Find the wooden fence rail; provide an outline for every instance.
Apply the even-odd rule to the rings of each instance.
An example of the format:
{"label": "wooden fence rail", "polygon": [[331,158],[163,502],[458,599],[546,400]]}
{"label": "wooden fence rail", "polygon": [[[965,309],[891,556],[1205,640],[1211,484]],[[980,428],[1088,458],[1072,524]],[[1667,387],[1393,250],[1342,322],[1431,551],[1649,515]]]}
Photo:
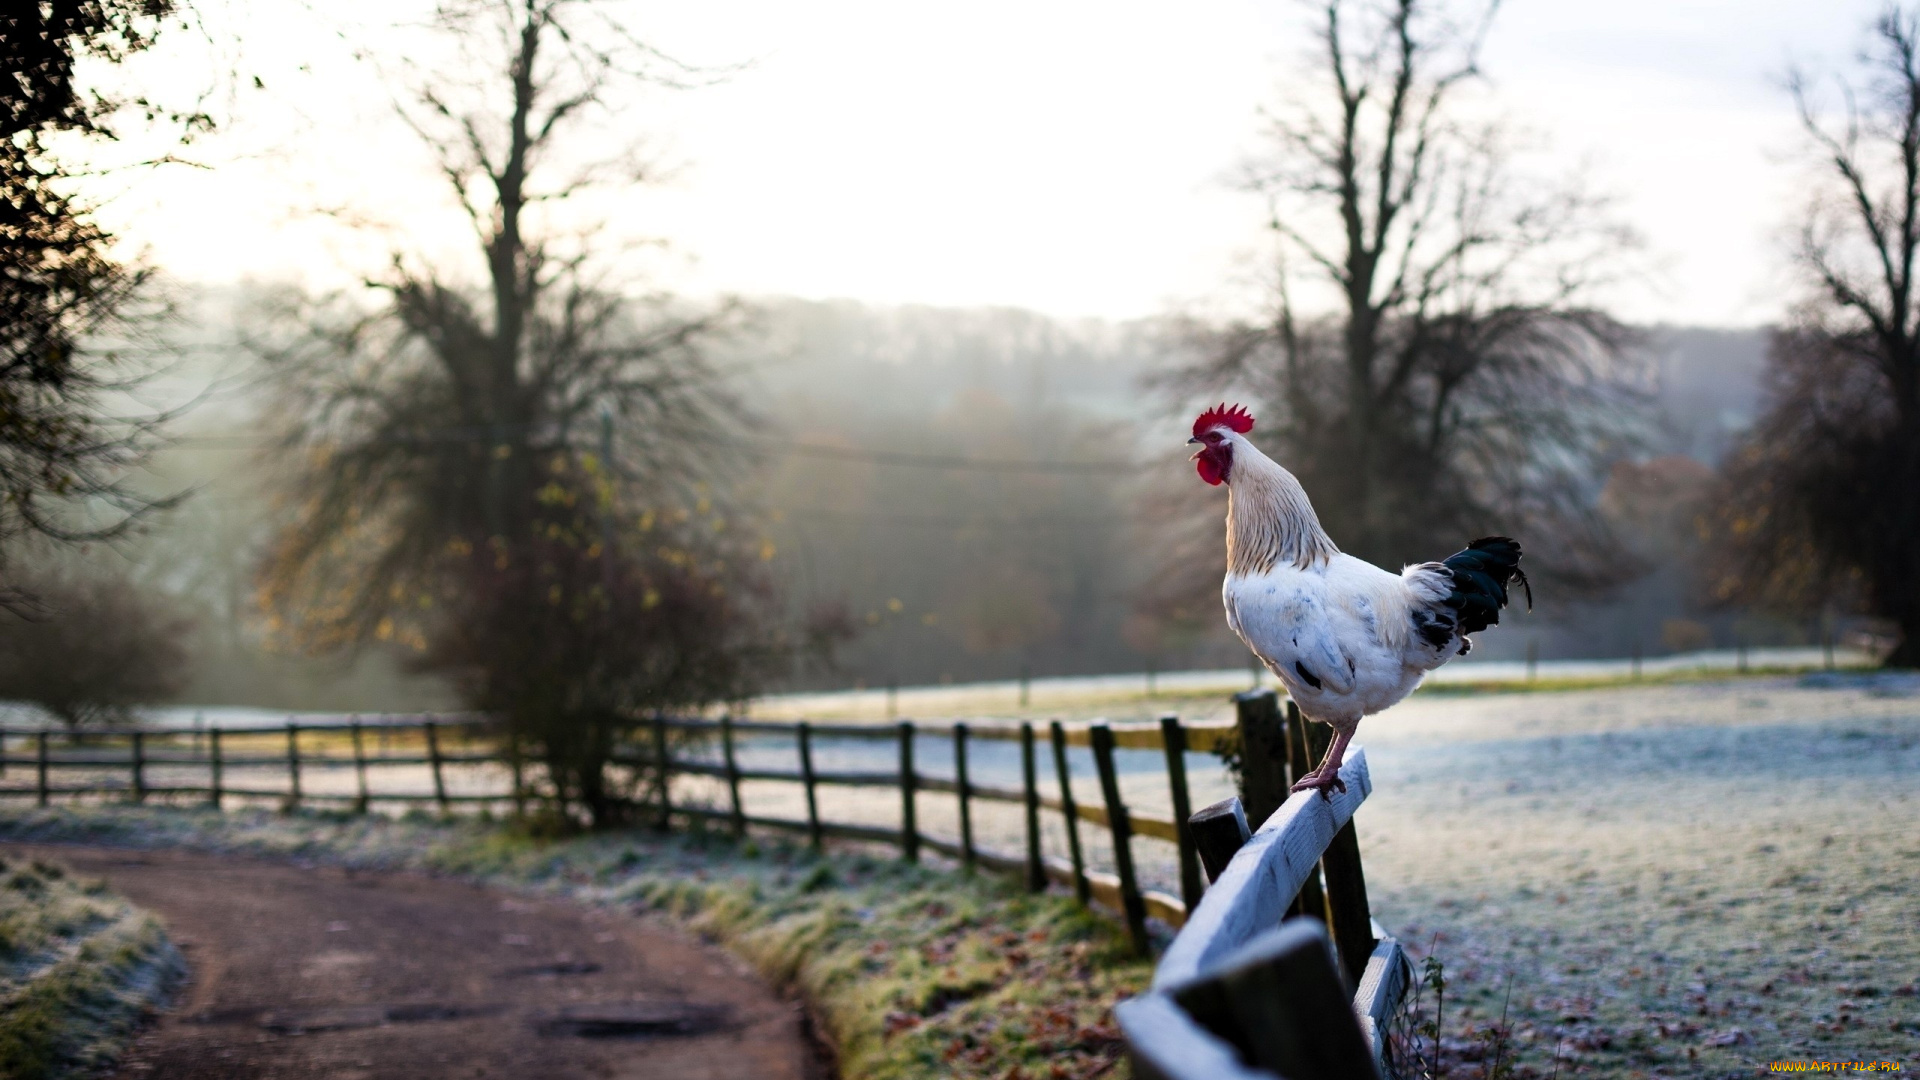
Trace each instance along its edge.
{"label": "wooden fence rail", "polygon": [[[801,834],[815,847],[831,837],[888,844],[913,861],[924,847],[964,864],[1017,875],[1032,890],[1056,883],[1123,918],[1136,949],[1148,950],[1150,917],[1180,927],[1202,897],[1201,850],[1187,821],[1190,802],[1185,755],[1253,745],[1281,720],[1273,693],[1240,696],[1235,724],[1188,724],[1171,715],[1149,724],[1048,724],[1043,732],[1054,762],[1052,792],[1039,787],[1041,732],[1031,723],[977,722],[860,725],[657,716],[637,725],[612,756],[613,763],[648,779],[659,824],[700,819],[743,833],[753,826]],[[375,805],[502,806],[524,814],[527,800],[543,798],[537,765],[481,718],[440,716],[371,722],[358,718],[290,721],[282,728],[94,730],[79,734],[0,728],[0,797],[31,797],[44,806],[54,797],[190,798],[201,795],[216,808],[240,800],[274,800],[285,806],[343,804],[364,813]],[[1163,752],[1173,816],[1167,819],[1125,804],[1114,754],[1121,749]],[[818,793],[821,787],[896,788],[900,799],[899,827],[832,820],[824,816]],[[1135,835],[1169,843],[1177,848],[1180,896],[1143,888],[1132,856]],[[993,851],[975,833],[978,803],[1017,805],[1022,813],[1025,851]],[[741,789],[748,782],[798,784],[804,795],[803,819],[751,812]],[[975,781],[974,752],[987,742],[1018,743],[1019,787]],[[821,767],[822,739],[867,740],[895,766],[884,770]],[[931,836],[920,826],[919,804],[928,793],[955,798],[959,836]],[[927,775],[915,763],[917,741],[941,736],[952,741],[953,777]],[[382,790],[369,776],[390,768],[427,766],[431,791]],[[794,769],[741,760],[747,742],[792,739]],[[1076,798],[1069,748],[1090,750],[1100,797],[1093,803]],[[675,774],[718,781],[721,806],[708,806],[673,796]],[[1083,824],[1105,830],[1112,842],[1112,870],[1091,868],[1082,841]],[[1067,849],[1064,858],[1042,850],[1041,811],[1061,814]],[[455,790],[448,772],[484,765],[506,773],[478,791],[471,775]],[[1284,775],[1277,791],[1262,787],[1247,773],[1250,806],[1284,797]],[[10,766],[33,765],[31,786],[11,781]],[[684,752],[695,741],[711,749],[717,740],[718,754],[695,758]],[[350,769],[351,794],[323,780]],[[271,769],[284,775],[284,787],[260,786],[260,776]],[[181,783],[180,772],[203,768],[205,783]],[[80,774],[78,783],[55,784],[59,773]],[[1325,915],[1336,930],[1351,920]],[[1300,754],[1311,750],[1303,738],[1293,739]],[[1351,901],[1354,890],[1330,890]]]}
{"label": "wooden fence rail", "polygon": [[1366,751],[1354,745],[1339,773],[1345,788],[1325,795],[1310,790],[1288,795],[1288,783],[1308,768],[1322,743],[1290,705],[1283,717],[1272,695],[1241,695],[1239,752],[1243,797],[1208,806],[1187,820],[1189,841],[1213,880],[1159,961],[1150,992],[1115,1007],[1140,1080],[1347,1080],[1396,1074],[1388,1028],[1411,984],[1411,966],[1398,943],[1378,932],[1371,919],[1351,816],[1372,791]]}

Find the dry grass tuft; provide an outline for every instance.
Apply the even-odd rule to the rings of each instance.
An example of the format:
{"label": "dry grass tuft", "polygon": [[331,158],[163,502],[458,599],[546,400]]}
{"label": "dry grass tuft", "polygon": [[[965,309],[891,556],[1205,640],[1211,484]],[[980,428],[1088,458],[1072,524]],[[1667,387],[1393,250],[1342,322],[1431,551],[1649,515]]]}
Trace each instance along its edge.
{"label": "dry grass tuft", "polygon": [[106,890],[102,883],[75,881],[60,865],[38,862],[0,864],[0,1075],[15,1080],[88,1075],[110,1064],[142,1018],[178,984],[186,968],[155,920]]}

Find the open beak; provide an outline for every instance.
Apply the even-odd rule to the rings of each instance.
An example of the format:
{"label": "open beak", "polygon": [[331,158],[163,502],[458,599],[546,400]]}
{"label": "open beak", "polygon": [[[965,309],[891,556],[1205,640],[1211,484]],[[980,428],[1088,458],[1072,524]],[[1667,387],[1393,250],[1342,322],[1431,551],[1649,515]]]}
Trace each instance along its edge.
{"label": "open beak", "polygon": [[[1201,445],[1203,441],[1196,437],[1190,437],[1187,441],[1187,445]],[[1188,458],[1190,462],[1204,452],[1204,445],[1202,450],[1196,452]]]}

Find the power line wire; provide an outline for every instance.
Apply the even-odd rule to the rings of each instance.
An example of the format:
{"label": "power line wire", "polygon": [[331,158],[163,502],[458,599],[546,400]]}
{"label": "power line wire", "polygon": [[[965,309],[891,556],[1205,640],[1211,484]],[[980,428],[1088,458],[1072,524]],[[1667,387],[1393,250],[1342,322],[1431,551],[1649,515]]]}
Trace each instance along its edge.
{"label": "power line wire", "polygon": [[[983,458],[868,449],[759,438],[753,441],[765,448],[801,457],[883,466],[992,473],[1042,473],[1126,475],[1140,472],[1146,467],[1136,461],[1088,459],[1084,460]],[[425,430],[410,436],[361,441],[385,444],[480,441],[498,436],[495,432],[461,428]],[[280,441],[271,437],[252,435],[197,435],[173,439],[170,445],[188,447],[202,446],[241,449],[273,446]]]}

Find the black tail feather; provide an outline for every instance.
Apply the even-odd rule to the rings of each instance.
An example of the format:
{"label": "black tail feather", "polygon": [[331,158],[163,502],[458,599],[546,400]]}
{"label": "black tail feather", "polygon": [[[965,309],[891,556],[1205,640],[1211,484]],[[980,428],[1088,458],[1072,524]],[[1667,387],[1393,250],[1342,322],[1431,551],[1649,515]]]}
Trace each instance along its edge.
{"label": "black tail feather", "polygon": [[1530,583],[1518,566],[1522,556],[1520,543],[1508,537],[1494,536],[1474,540],[1467,548],[1443,561],[1453,581],[1453,591],[1444,602],[1459,613],[1461,634],[1477,632],[1498,623],[1499,610],[1508,604],[1508,585],[1517,579],[1525,591],[1528,609],[1532,606]]}

